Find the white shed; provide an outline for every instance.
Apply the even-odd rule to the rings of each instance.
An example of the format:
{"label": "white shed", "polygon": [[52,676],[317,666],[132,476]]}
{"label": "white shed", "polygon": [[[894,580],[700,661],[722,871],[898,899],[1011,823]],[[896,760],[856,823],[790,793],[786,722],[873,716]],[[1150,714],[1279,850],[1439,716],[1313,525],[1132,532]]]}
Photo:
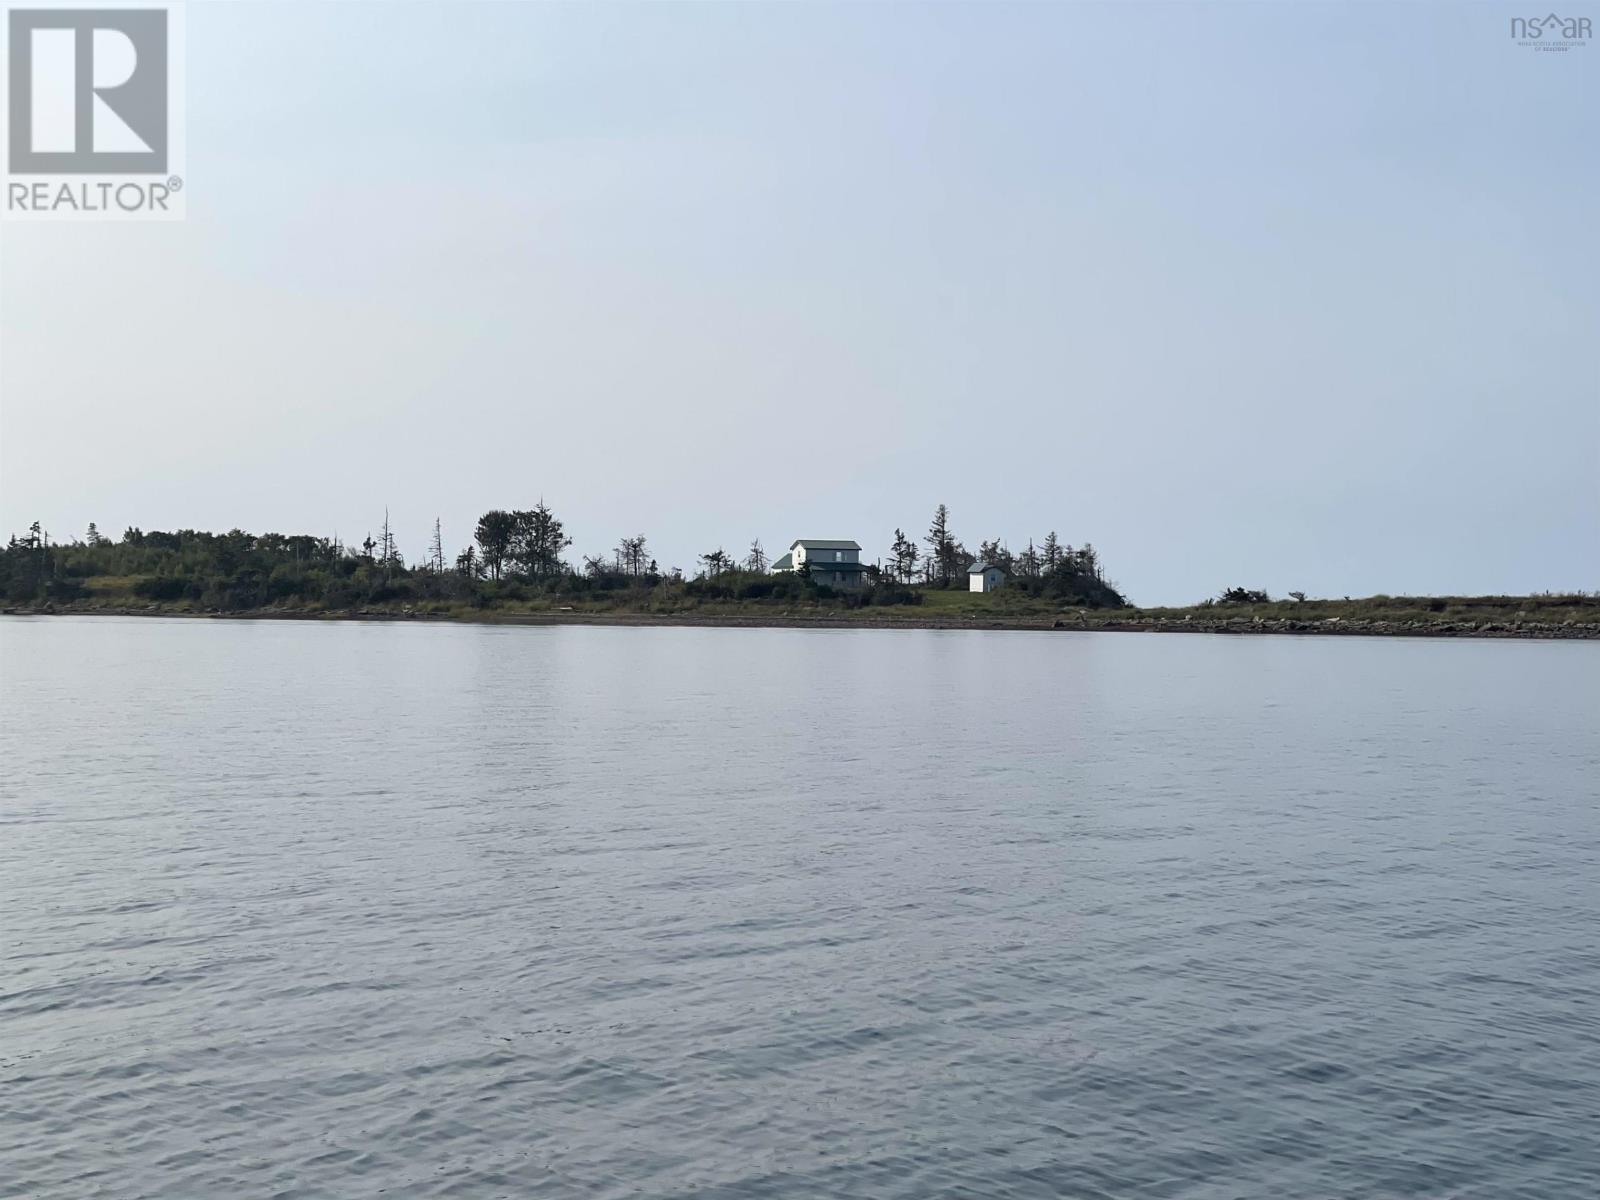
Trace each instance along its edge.
{"label": "white shed", "polygon": [[978,561],[969,570],[969,592],[992,592],[1003,586],[1006,577],[1004,572],[1000,567]]}

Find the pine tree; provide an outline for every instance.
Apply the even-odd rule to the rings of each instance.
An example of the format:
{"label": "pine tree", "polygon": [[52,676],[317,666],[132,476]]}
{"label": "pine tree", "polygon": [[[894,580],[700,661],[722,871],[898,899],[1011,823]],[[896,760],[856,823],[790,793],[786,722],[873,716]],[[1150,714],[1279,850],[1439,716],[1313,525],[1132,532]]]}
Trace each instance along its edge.
{"label": "pine tree", "polygon": [[1046,535],[1042,550],[1042,563],[1045,573],[1053,573],[1059,569],[1063,561],[1063,551],[1056,534],[1053,530]]}
{"label": "pine tree", "polygon": [[958,568],[961,553],[948,528],[949,511],[942,502],[937,508],[927,536],[924,541],[930,548],[929,558],[933,572],[941,584],[947,584]]}
{"label": "pine tree", "polygon": [[562,570],[561,552],[572,544],[572,539],[565,534],[563,524],[542,499],[533,510],[513,513],[514,527],[510,553],[528,575],[540,579],[552,578]]}

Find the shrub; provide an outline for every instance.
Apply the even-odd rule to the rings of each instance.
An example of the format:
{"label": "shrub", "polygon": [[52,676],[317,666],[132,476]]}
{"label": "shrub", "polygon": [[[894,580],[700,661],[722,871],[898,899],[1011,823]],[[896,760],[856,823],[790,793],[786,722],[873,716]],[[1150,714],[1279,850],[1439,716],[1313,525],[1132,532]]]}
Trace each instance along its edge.
{"label": "shrub", "polygon": [[142,598],[159,601],[174,601],[184,598],[188,593],[190,581],[180,576],[151,576],[136,580],[132,586],[133,594]]}
{"label": "shrub", "polygon": [[919,605],[924,601],[921,593],[907,586],[893,583],[884,583],[872,588],[866,593],[865,602],[870,605],[882,606],[905,605]]}

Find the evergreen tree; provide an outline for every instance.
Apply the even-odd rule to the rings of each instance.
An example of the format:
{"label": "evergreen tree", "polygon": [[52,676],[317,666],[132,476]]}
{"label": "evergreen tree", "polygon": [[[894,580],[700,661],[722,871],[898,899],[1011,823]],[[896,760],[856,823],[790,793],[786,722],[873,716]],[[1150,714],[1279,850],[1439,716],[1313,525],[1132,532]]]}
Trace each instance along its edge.
{"label": "evergreen tree", "polygon": [[960,560],[965,555],[949,531],[949,511],[942,502],[937,508],[924,543],[929,546],[930,575],[942,584],[947,584],[963,566]]}
{"label": "evergreen tree", "polygon": [[512,513],[514,520],[510,556],[526,574],[536,579],[551,579],[561,573],[563,566],[560,553],[572,544],[572,539],[565,534],[563,524],[542,500],[531,510]]}
{"label": "evergreen tree", "polygon": [[1041,562],[1040,555],[1031,538],[1024,552],[1016,557],[1015,564],[1017,571],[1026,578],[1038,578],[1040,574]]}
{"label": "evergreen tree", "polygon": [[1044,573],[1055,573],[1063,563],[1063,551],[1056,533],[1052,530],[1047,535],[1043,544],[1041,557]]}
{"label": "evergreen tree", "polygon": [[1016,573],[1016,561],[1014,557],[998,538],[980,543],[980,549],[977,556],[977,560],[1000,568],[1009,575]]}
{"label": "evergreen tree", "polygon": [[892,569],[895,576],[901,583],[910,583],[914,576],[919,556],[918,546],[907,537],[901,529],[896,528],[894,540],[891,547]]}

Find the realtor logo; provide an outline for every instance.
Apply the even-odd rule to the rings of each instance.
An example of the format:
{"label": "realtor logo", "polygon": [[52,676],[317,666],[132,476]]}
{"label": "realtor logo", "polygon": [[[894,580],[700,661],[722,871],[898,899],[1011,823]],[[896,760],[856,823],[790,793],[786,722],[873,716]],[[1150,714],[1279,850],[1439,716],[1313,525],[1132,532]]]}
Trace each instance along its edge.
{"label": "realtor logo", "polygon": [[10,171],[14,174],[166,173],[167,167],[167,14],[165,10],[73,9],[17,10],[10,11],[9,50]]}
{"label": "realtor logo", "polygon": [[71,218],[182,217],[182,161],[181,7],[79,7],[36,0],[34,6],[9,9],[6,19],[6,216]]}
{"label": "realtor logo", "polygon": [[1510,36],[1520,46],[1544,52],[1565,52],[1586,46],[1588,38],[1592,36],[1592,23],[1589,17],[1562,16],[1552,12],[1542,17],[1517,17],[1510,20]]}

